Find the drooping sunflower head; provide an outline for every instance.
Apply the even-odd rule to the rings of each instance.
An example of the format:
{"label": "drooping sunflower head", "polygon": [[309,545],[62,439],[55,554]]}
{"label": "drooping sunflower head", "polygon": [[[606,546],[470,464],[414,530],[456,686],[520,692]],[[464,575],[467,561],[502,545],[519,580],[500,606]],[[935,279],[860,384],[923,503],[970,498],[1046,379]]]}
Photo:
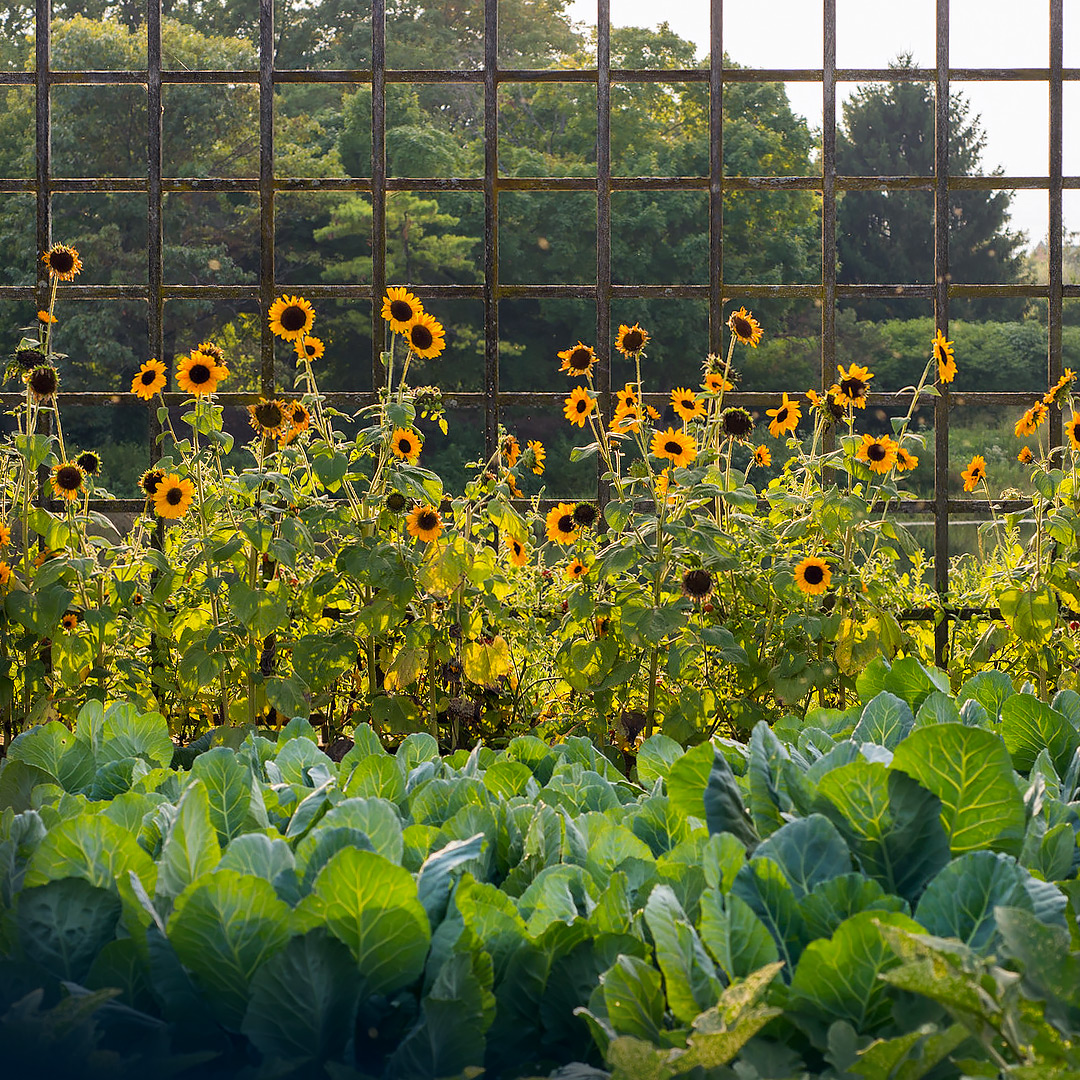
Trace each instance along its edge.
{"label": "drooping sunflower head", "polygon": [[727,321],[728,328],[738,342],[756,348],[763,334],[763,330],[753,315],[742,306],[736,311],[732,312]]}
{"label": "drooping sunflower head", "polygon": [[394,333],[404,333],[407,326],[416,316],[422,314],[424,309],[419,299],[404,287],[393,286],[388,288],[384,298],[381,313],[381,317],[390,324],[390,330]]}
{"label": "drooping sunflower head", "polygon": [[588,566],[580,558],[574,558],[567,567],[565,573],[567,580],[576,580],[582,577],[588,571]]}
{"label": "drooping sunflower head", "polygon": [[650,338],[650,334],[636,323],[632,326],[620,325],[615,343],[615,348],[627,358],[639,353],[644,349]]}
{"label": "drooping sunflower head", "polygon": [[978,484],[986,480],[986,463],[983,455],[974,455],[966,469],[962,473],[962,478],[964,482],[964,491],[969,492],[974,491]]}
{"label": "drooping sunflower head", "polygon": [[131,392],[143,400],[149,401],[160,391],[164,389],[167,381],[166,374],[166,365],[161,361],[154,358],[143,363],[132,381]]}
{"label": "drooping sunflower head", "polygon": [[827,563],[822,559],[816,556],[811,556],[802,560],[796,567],[794,573],[795,583],[802,592],[809,595],[822,595],[828,588],[831,581],[831,570]]}
{"label": "drooping sunflower head", "polygon": [[732,407],[727,409],[720,416],[720,426],[724,437],[742,441],[749,441],[754,429],[754,420],[746,409],[739,407]]}
{"label": "drooping sunflower head", "polygon": [[279,437],[282,442],[291,442],[300,433],[309,429],[311,421],[310,413],[305,405],[300,402],[284,403],[287,426]]}
{"label": "drooping sunflower head", "polygon": [[310,361],[319,359],[325,354],[325,344],[321,339],[313,336],[306,336],[295,341],[295,351],[298,357],[302,360]]}
{"label": "drooping sunflower head", "polygon": [[1016,423],[1014,427],[1014,432],[1017,437],[1026,437],[1034,435],[1048,415],[1047,405],[1042,401],[1038,401],[1027,410]]}
{"label": "drooping sunflower head", "polygon": [[213,358],[196,350],[186,357],[181,357],[176,372],[177,384],[182,391],[197,397],[212,395],[216,390],[219,382],[223,380],[227,372],[216,363]]}
{"label": "drooping sunflower head", "polygon": [[14,353],[14,357],[17,367],[24,372],[32,369],[47,362],[47,358],[46,353],[39,349],[31,348],[20,348]]}
{"label": "drooping sunflower head", "polygon": [[419,358],[431,359],[440,355],[445,350],[445,332],[443,326],[432,316],[425,312],[420,312],[408,324],[402,332],[411,351]]}
{"label": "drooping sunflower head", "polygon": [[195,487],[191,480],[174,474],[169,474],[162,477],[158,483],[153,497],[155,513],[163,519],[180,519],[189,511],[194,499]]}
{"label": "drooping sunflower head", "polygon": [[597,359],[593,349],[579,341],[576,345],[566,350],[557,353],[558,358],[563,360],[559,370],[566,372],[572,376],[583,377],[588,375]]}
{"label": "drooping sunflower head", "polygon": [[578,386],[573,389],[569,397],[564,400],[564,415],[571,423],[583,428],[595,407],[595,400],[584,387]]}
{"label": "drooping sunflower head", "polygon": [[1049,388],[1043,399],[1047,405],[1059,404],[1062,399],[1071,395],[1073,385],[1077,377],[1071,369],[1065,369],[1062,375],[1053,386]]}
{"label": "drooping sunflower head", "polygon": [[41,257],[48,270],[50,278],[61,281],[71,281],[81,270],[83,265],[77,250],[71,246],[60,244],[55,244]]}
{"label": "drooping sunflower head", "polygon": [[388,494],[385,501],[386,508],[392,513],[397,514],[402,512],[405,508],[407,504],[405,497],[400,492],[394,491]]}
{"label": "drooping sunflower head", "polygon": [[671,393],[671,407],[685,423],[706,415],[705,404],[690,389],[676,388]]}
{"label": "drooping sunflower head", "polygon": [[902,446],[897,448],[896,455],[896,467],[898,472],[910,471],[915,469],[918,465],[919,460],[918,456],[913,454],[908,450]]}
{"label": "drooping sunflower head", "polygon": [[564,545],[572,543],[577,537],[580,527],[574,516],[575,504],[565,503],[559,503],[548,512],[546,519],[546,534],[549,540]]}
{"label": "drooping sunflower head", "polygon": [[514,469],[520,457],[521,451],[520,445],[516,437],[512,435],[506,435],[502,440],[500,447],[500,451],[508,467]]}
{"label": "drooping sunflower head", "polygon": [[839,400],[839,387],[835,384],[822,395],[813,389],[808,390],[805,395],[810,403],[812,409],[816,411],[826,424],[830,425],[843,418],[845,410],[843,405]]}
{"label": "drooping sunflower head", "polygon": [[665,432],[655,431],[653,437],[650,448],[651,452],[654,456],[669,460],[677,467],[685,467],[694,461],[697,455],[697,444],[693,437],[681,431],[677,431],[669,427]]}
{"label": "drooping sunflower head", "polygon": [[268,319],[271,331],[277,336],[288,341],[295,341],[310,332],[315,319],[315,313],[311,304],[304,297],[285,295],[273,301],[268,313]]}
{"label": "drooping sunflower head", "polygon": [[76,457],[76,462],[86,475],[93,477],[99,475],[102,463],[101,459],[97,453],[90,451],[85,451]]}
{"label": "drooping sunflower head", "polygon": [[1069,422],[1065,426],[1072,450],[1080,450],[1080,413],[1074,411]]}
{"label": "drooping sunflower head", "polygon": [[57,392],[59,385],[59,378],[58,373],[54,367],[46,365],[36,368],[27,374],[25,378],[32,397],[37,403],[43,403],[51,400]]}
{"label": "drooping sunflower head", "polygon": [[396,428],[393,433],[391,439],[391,450],[396,458],[415,463],[422,449],[422,441],[418,434],[410,429]]}
{"label": "drooping sunflower head", "polygon": [[682,587],[685,595],[696,602],[704,600],[711,593],[713,586],[713,579],[710,572],[701,568],[695,568],[685,571],[682,580]]}
{"label": "drooping sunflower head", "polygon": [[543,445],[539,441],[533,440],[529,440],[527,444],[527,449],[532,453],[532,463],[531,468],[533,473],[537,475],[542,475],[544,471],[546,455],[546,451]]}
{"label": "drooping sunflower head", "polygon": [[1017,461],[1023,464],[1029,464],[1034,458],[1033,452],[1030,446],[1023,445],[1017,455]]}
{"label": "drooping sunflower head", "polygon": [[938,329],[932,342],[933,354],[938,366],[938,380],[943,383],[951,383],[955,377],[957,370],[951,341],[946,341],[944,333]]}
{"label": "drooping sunflower head", "polygon": [[219,366],[224,365],[225,359],[224,349],[212,342],[207,340],[200,343],[196,347],[196,351],[212,358]]}
{"label": "drooping sunflower head", "polygon": [[46,309],[37,310],[36,316],[38,321],[44,325],[49,325],[57,323],[58,321],[57,317],[53,315]]}
{"label": "drooping sunflower head", "polygon": [[507,534],[506,542],[512,565],[519,567],[525,566],[527,560],[527,552],[524,542],[514,536]]}
{"label": "drooping sunflower head", "polygon": [[588,528],[595,524],[599,515],[597,507],[590,503],[586,502],[580,502],[575,505],[573,514],[575,522],[580,526],[584,528]]}
{"label": "drooping sunflower head", "polygon": [[427,543],[436,540],[443,530],[443,524],[439,512],[430,506],[418,505],[407,515],[406,526],[409,534]]}
{"label": "drooping sunflower head", "polygon": [[152,498],[155,494],[160,483],[164,478],[166,474],[162,469],[156,468],[150,468],[144,472],[140,478],[139,483],[140,488],[148,498]]}
{"label": "drooping sunflower head", "polygon": [[846,372],[842,365],[838,365],[839,376],[837,398],[840,405],[865,408],[869,382],[875,376],[866,368],[852,363]]}
{"label": "drooping sunflower head", "polygon": [[70,501],[77,499],[84,490],[85,473],[76,462],[67,462],[58,465],[54,468],[52,476],[52,487],[57,497]]}
{"label": "drooping sunflower head", "polygon": [[11,541],[11,534],[10,527],[4,523],[0,521],[0,548],[7,546]]}
{"label": "drooping sunflower head", "polygon": [[0,587],[5,587],[10,583],[12,574],[11,567],[6,561],[0,560]]}

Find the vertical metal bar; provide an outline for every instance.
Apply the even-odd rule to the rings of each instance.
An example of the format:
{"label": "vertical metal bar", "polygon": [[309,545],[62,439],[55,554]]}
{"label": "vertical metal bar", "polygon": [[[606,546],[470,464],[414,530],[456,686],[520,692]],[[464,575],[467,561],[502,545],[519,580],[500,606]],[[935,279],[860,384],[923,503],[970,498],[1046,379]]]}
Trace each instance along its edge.
{"label": "vertical metal bar", "polygon": [[[935,190],[934,230],[935,326],[947,336],[949,313],[949,125],[949,0],[937,0],[936,11]],[[949,522],[948,499],[949,471],[949,425],[950,395],[947,385],[941,385],[941,395],[935,399],[934,570],[935,588],[944,603],[948,591],[949,569]],[[935,626],[935,660],[939,667],[945,667],[949,631],[948,616]]]}
{"label": "vertical metal bar", "polygon": [[822,194],[822,240],[821,383],[823,389],[835,382],[836,362],[835,320],[836,316],[836,30],[836,0],[823,0],[823,87],[822,159],[823,163]]}
{"label": "vertical metal bar", "polygon": [[50,68],[51,38],[51,0],[37,0],[36,9],[35,61],[36,69],[36,242],[38,251],[37,268],[37,307],[48,307],[49,281],[47,269],[40,257],[51,245],[51,91]]}
{"label": "vertical metal bar", "polygon": [[259,47],[259,115],[260,137],[259,161],[260,237],[260,295],[261,353],[260,392],[265,396],[272,396],[274,391],[274,337],[270,330],[267,315],[276,292],[275,249],[275,215],[273,182],[274,168],[274,0],[260,0]]}
{"label": "vertical metal bar", "polygon": [[381,300],[386,290],[386,170],[385,147],[386,117],[385,77],[386,67],[385,0],[372,0],[372,87],[371,104],[372,158],[371,165],[372,187],[372,233],[371,238],[372,266],[372,384],[375,389],[384,384],[386,376],[381,357],[386,341],[386,334],[381,317]]}
{"label": "vertical metal bar", "polygon": [[485,396],[485,455],[490,458],[497,446],[499,415],[499,374],[498,355],[499,335],[497,290],[499,277],[498,210],[498,101],[497,97],[498,33],[498,0],[485,0],[484,121],[484,137],[485,255],[484,264],[485,360],[484,390]]}
{"label": "vertical metal bar", "polygon": [[[1063,308],[1062,295],[1063,273],[1063,219],[1062,196],[1063,132],[1063,0],[1050,0],[1049,158],[1049,184],[1048,273],[1049,294],[1048,315],[1048,384],[1053,385],[1061,375],[1063,366],[1062,343]],[[1063,439],[1063,418],[1060,409],[1052,409],[1050,415],[1050,446],[1061,446]]]}
{"label": "vertical metal bar", "polygon": [[[162,215],[162,134],[163,130],[162,81],[161,0],[147,0],[147,158],[148,198],[147,209],[148,333],[149,355],[164,361],[163,220]],[[157,438],[161,430],[156,408],[149,411],[149,456],[152,464],[160,455]]]}
{"label": "vertical metal bar", "polygon": [[[598,0],[597,35],[597,135],[596,153],[597,183],[596,347],[598,355],[597,386],[602,423],[612,416],[610,355],[611,347],[611,188],[610,124],[611,112],[610,41],[610,0]],[[597,454],[597,497],[602,509],[608,498],[607,486],[601,480],[604,471],[603,458]]]}
{"label": "vertical metal bar", "polygon": [[722,353],[723,297],[723,24],[723,0],[710,0],[710,57],[709,102],[710,146],[709,173],[709,222],[710,244],[709,310],[709,352],[718,355]]}

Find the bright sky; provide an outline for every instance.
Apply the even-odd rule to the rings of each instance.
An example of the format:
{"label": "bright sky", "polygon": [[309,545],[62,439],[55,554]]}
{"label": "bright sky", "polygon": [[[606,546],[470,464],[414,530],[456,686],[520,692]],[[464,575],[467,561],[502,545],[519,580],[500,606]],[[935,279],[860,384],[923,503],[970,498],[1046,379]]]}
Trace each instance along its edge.
{"label": "bright sky", "polygon": [[[1049,0],[1035,0],[1023,5],[1023,24],[1017,22],[1018,0],[950,0],[950,62],[952,67],[1046,67],[1049,62]],[[781,68],[822,66],[823,21],[821,0],[726,0],[724,7],[724,49],[733,60],[745,66]],[[1048,84],[1015,82],[994,84],[954,83],[970,100],[973,113],[980,114],[986,138],[983,160],[985,173],[1000,165],[1008,175],[1046,175],[1048,171]],[[918,67],[935,66],[934,0],[836,0],[838,67],[884,67],[900,53],[911,52]],[[613,26],[655,26],[663,17],[677,34],[696,43],[700,57],[708,53],[710,0],[672,0],[661,6],[654,0],[610,0]],[[1048,193],[1018,190],[1012,202],[1013,226],[1026,232],[1030,246],[1046,236],[1048,225]],[[1064,84],[1064,174],[1080,175],[1080,83]],[[822,121],[822,89],[816,84],[790,83],[786,90],[795,110],[805,116],[812,128],[820,129]],[[1065,0],[1064,67],[1080,67],[1080,0]],[[1080,190],[1063,192],[1065,228],[1080,231]],[[569,8],[576,19],[595,26],[597,0],[570,0]],[[839,103],[855,87],[842,83],[838,88],[838,121],[841,117]]]}

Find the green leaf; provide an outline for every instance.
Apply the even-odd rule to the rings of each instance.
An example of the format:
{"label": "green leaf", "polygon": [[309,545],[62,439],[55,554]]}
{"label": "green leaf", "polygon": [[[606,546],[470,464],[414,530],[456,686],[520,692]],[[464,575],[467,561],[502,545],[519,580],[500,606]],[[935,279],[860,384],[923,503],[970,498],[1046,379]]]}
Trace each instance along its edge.
{"label": "green leaf", "polygon": [[780,792],[780,773],[783,762],[790,760],[790,755],[764,720],[754,726],[750,742],[750,759],[748,769],[750,796],[750,808],[758,834],[763,837],[781,827],[784,821],[782,811],[787,808],[782,803]]}
{"label": "green leaf", "polygon": [[992,719],[996,720],[1005,701],[1016,693],[1011,680],[1005,672],[998,670],[980,672],[965,682],[961,687],[957,695],[957,704],[962,705],[968,698],[978,702]]}
{"label": "green leaf", "polygon": [[752,859],[769,857],[781,868],[792,887],[796,899],[800,899],[821,883],[851,871],[851,855],[842,837],[833,824],[821,813],[787,823],[760,844]]}
{"label": "green leaf", "polygon": [[191,769],[191,777],[205,786],[210,820],[216,830],[220,845],[226,845],[244,830],[250,815],[252,796],[252,781],[250,772],[235,752],[226,747],[216,747],[196,756]]}
{"label": "green leaf", "polygon": [[1053,590],[1049,586],[1030,590],[1014,588],[1003,590],[999,596],[999,604],[1003,619],[1020,639],[1034,645],[1044,644],[1051,639],[1058,616],[1058,612]]}
{"label": "green leaf", "polygon": [[396,758],[388,755],[382,756],[370,756],[360,760],[344,785],[344,792],[348,797],[361,796],[371,796],[383,798],[399,806],[405,798],[405,779]]}
{"label": "green leaf", "polygon": [[1013,768],[1025,774],[1030,771],[1040,751],[1046,748],[1059,775],[1064,775],[1075,752],[1080,745],[1080,734],[1066,717],[1030,694],[1017,694],[1005,701],[1001,708],[1001,737],[1012,758]]}
{"label": "green leaf", "polygon": [[316,879],[313,893],[302,901],[297,912],[325,925],[329,930],[349,947],[360,969],[362,979],[361,998],[373,994],[388,994],[413,982],[421,974],[431,937],[430,925],[424,909],[417,897],[417,884],[409,872],[374,853],[347,848],[334,856],[323,868]]}
{"label": "green leaf", "polygon": [[321,819],[319,827],[325,829],[342,826],[353,828],[365,834],[371,842],[374,850],[393,862],[401,864],[404,846],[401,819],[393,803],[380,798],[349,798],[334,805]]}
{"label": "green leaf", "polygon": [[84,791],[90,787],[95,773],[94,755],[89,746],[82,741],[63,724],[57,721],[51,721],[44,725],[22,733],[15,738],[8,751],[8,759],[25,761],[51,774],[67,792]]}
{"label": "green leaf", "polygon": [[662,1045],[664,1001],[660,972],[639,957],[620,954],[613,965],[600,976],[600,986],[607,1013],[607,1018],[616,1034],[636,1036]]}
{"label": "green leaf", "polygon": [[194,880],[217,866],[221,858],[221,849],[217,833],[212,825],[206,786],[196,778],[185,789],[176,807],[176,815],[164,843],[158,864],[159,870],[157,889],[158,895],[171,898],[177,896]]}
{"label": "green leaf", "polygon": [[1001,740],[990,731],[954,724],[935,724],[912,732],[896,749],[891,768],[908,773],[942,801],[941,817],[953,855],[988,847],[1018,852],[1024,834],[1025,814],[1022,799],[1013,780],[1012,764]]}
{"label": "green leaf", "polygon": [[292,718],[300,717],[305,718],[310,714],[310,705],[306,696],[307,687],[301,680],[295,677],[286,678],[274,676],[264,681],[267,702],[282,716]]}
{"label": "green leaf", "polygon": [[0,809],[11,808],[17,815],[33,808],[32,795],[34,788],[43,784],[56,784],[57,779],[53,774],[25,761],[5,760],[0,763]]}
{"label": "green leaf", "polygon": [[1069,932],[1062,927],[1041,922],[1024,905],[1019,907],[999,906],[994,911],[995,921],[1003,952],[1021,965],[1026,980],[1049,1002],[1057,1000],[1076,1008],[1080,1007],[1080,954],[1071,951]]}
{"label": "green leaf", "polygon": [[248,833],[234,838],[229,844],[217,868],[233,870],[273,882],[282,871],[295,869],[295,861],[292,850],[284,839],[277,837],[272,838],[262,833]]}
{"label": "green leaf", "polygon": [[886,1076],[894,1080],[921,1080],[971,1035],[964,1023],[955,1023],[942,1030],[926,1026],[891,1039],[875,1041],[860,1051],[858,1060],[846,1067],[848,1072],[865,1080],[878,1080]]}
{"label": "green leaf", "polygon": [[942,672],[927,669],[917,658],[908,656],[895,659],[884,677],[884,689],[904,700],[911,710],[918,710],[925,699],[933,693],[947,693],[949,689],[948,676]]}
{"label": "green leaf", "polygon": [[762,921],[741,898],[734,895],[725,896],[717,889],[710,888],[703,893],[701,899],[700,933],[703,942],[724,972],[729,982],[746,977],[757,969],[778,959],[776,943]]}
{"label": "green leaf", "polygon": [[300,878],[299,891],[303,895],[310,893],[318,874],[330,859],[339,852],[348,848],[369,851],[375,850],[366,834],[357,829],[344,826],[325,828],[320,824],[319,828],[311,830],[296,847],[296,871]]}
{"label": "green leaf", "polygon": [[228,600],[231,611],[241,626],[248,627],[260,638],[264,638],[288,623],[288,611],[286,605],[276,596],[265,589],[251,588],[242,581],[232,581],[228,591]]}
{"label": "green leaf", "polygon": [[704,794],[714,762],[714,747],[709,743],[702,743],[683,754],[670,767],[666,781],[667,793],[672,805],[688,816],[704,820],[705,816]]}
{"label": "green leaf", "polygon": [[736,779],[726,759],[719,749],[713,748],[713,761],[704,795],[705,817],[710,834],[730,832],[745,846],[748,852],[753,852],[759,841],[758,836],[743,803]]}
{"label": "green leaf", "polygon": [[572,640],[563,644],[556,655],[556,664],[561,675],[577,692],[586,692],[600,684],[612,670],[619,656],[618,646],[610,636],[598,639]]}
{"label": "green leaf", "polygon": [[743,900],[764,924],[776,943],[780,960],[784,962],[787,973],[791,973],[806,941],[806,926],[791,886],[781,868],[769,858],[756,858],[742,867],[736,875],[730,894]]}
{"label": "green leaf", "polygon": [[118,702],[106,708],[101,731],[101,746],[98,757],[98,764],[130,758],[140,758],[154,766],[167,767],[171,765],[174,747],[165,718],[157,712],[140,713],[134,705],[126,702]]}
{"label": "green leaf", "polygon": [[445,914],[452,886],[452,872],[482,855],[484,839],[482,833],[466,839],[452,841],[427,857],[422,865],[417,878],[417,894],[432,930],[438,926]]}
{"label": "green leaf", "polygon": [[947,694],[940,691],[934,691],[925,698],[920,706],[915,718],[916,727],[937,723],[961,723],[961,716],[954,699]]}
{"label": "green leaf", "polygon": [[355,666],[357,657],[356,641],[350,636],[342,635],[307,635],[298,639],[291,648],[294,671],[309,689],[315,691],[330,685]]}
{"label": "green leaf", "polygon": [[16,925],[20,944],[27,959],[58,978],[82,984],[92,963],[105,944],[114,939],[121,910],[120,900],[114,892],[91,884],[77,877],[68,877],[24,890],[18,896]]}
{"label": "green leaf", "polygon": [[831,937],[839,925],[853,915],[865,910],[900,911],[907,913],[908,905],[901,897],[886,893],[879,883],[858,873],[849,873],[822,883],[800,901],[799,908],[806,922],[808,935],[811,939]]}
{"label": "green leaf", "polygon": [[251,980],[250,999],[241,1027],[243,1032],[264,1056],[281,1058],[296,1063],[340,1058],[353,1031],[360,992],[361,977],[352,958],[324,928],[316,928],[303,936],[292,938],[284,948],[271,957],[256,970]]}
{"label": "green leaf", "polygon": [[866,704],[859,721],[851,737],[857,743],[868,742],[894,749],[908,734],[914,726],[914,718],[910,708],[904,700],[887,691],[883,691]]}
{"label": "green leaf", "polygon": [[260,965],[285,945],[290,935],[290,912],[288,906],[278,898],[269,882],[229,870],[220,870],[195,880],[177,899],[168,926],[168,938],[182,963],[188,969],[225,1026],[234,1031],[239,1030],[248,1004],[251,980]]}

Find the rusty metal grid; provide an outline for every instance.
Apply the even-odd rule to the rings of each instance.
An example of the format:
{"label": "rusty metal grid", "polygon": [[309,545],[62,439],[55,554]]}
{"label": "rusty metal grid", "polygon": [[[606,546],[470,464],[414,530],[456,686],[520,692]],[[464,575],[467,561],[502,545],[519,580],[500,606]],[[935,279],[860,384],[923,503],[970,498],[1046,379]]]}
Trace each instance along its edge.
{"label": "rusty metal grid", "polygon": [[[161,0],[146,0],[147,69],[132,71],[53,71],[50,64],[51,0],[36,0],[36,63],[34,72],[0,72],[0,85],[34,86],[36,101],[36,171],[33,180],[0,179],[0,193],[35,192],[38,250],[51,245],[52,194],[81,192],[134,192],[148,195],[147,285],[69,285],[64,294],[79,299],[142,299],[148,303],[148,356],[164,354],[163,316],[166,299],[189,297],[257,300],[263,316],[279,290],[275,277],[274,198],[279,191],[368,192],[372,201],[372,281],[365,285],[289,285],[311,299],[352,299],[370,304],[375,328],[386,283],[386,195],[394,191],[482,191],[486,205],[482,285],[411,286],[422,299],[480,299],[485,307],[484,391],[454,394],[459,404],[483,408],[486,448],[494,450],[501,407],[517,405],[559,407],[562,393],[500,392],[498,303],[511,298],[585,298],[596,302],[597,387],[604,414],[610,413],[611,301],[627,297],[698,298],[709,302],[709,351],[720,352],[725,303],[723,193],[743,190],[820,191],[822,280],[817,285],[738,284],[738,299],[781,297],[813,299],[821,303],[821,377],[827,387],[836,369],[836,304],[840,298],[909,297],[933,300],[936,325],[947,334],[950,298],[1022,297],[1048,300],[1048,380],[1061,376],[1063,298],[1080,298],[1080,285],[1062,284],[1062,191],[1080,188],[1080,176],[1063,176],[1063,82],[1080,80],[1080,68],[1063,67],[1063,0],[1042,0],[1049,5],[1049,67],[949,68],[950,0],[936,2],[936,52],[934,68],[836,68],[836,0],[823,0],[823,51],[821,68],[726,68],[723,63],[723,0],[710,0],[710,59],[709,68],[644,70],[612,69],[610,0],[597,0],[597,67],[545,70],[500,69],[498,62],[498,0],[484,0],[484,62],[477,70],[387,70],[384,0],[372,0],[372,67],[353,70],[278,70],[273,67],[274,0],[259,0],[259,65],[257,70],[162,70]],[[597,86],[597,178],[501,178],[498,169],[498,86],[518,82],[583,82]],[[1046,190],[1049,194],[1048,282],[1041,285],[970,284],[950,281],[947,226],[950,192],[975,189]],[[951,81],[1046,82],[1049,96],[1049,171],[1047,176],[949,176],[949,93]],[[610,147],[610,95],[613,82],[707,83],[710,91],[710,175],[694,177],[612,177]],[[385,166],[386,85],[404,83],[475,83],[484,91],[484,166],[482,178],[389,178]],[[722,86],[737,82],[820,82],[823,110],[820,176],[725,176],[723,168]],[[370,179],[306,179],[274,176],[273,94],[275,86],[318,83],[370,85],[372,94],[372,174]],[[708,285],[613,285],[611,270],[611,193],[636,190],[709,191],[710,272]],[[934,281],[915,285],[838,285],[836,278],[836,203],[840,191],[905,189],[934,192]],[[934,175],[925,176],[849,176],[836,169],[837,82],[933,82],[936,95]],[[597,200],[596,285],[507,285],[500,282],[498,200],[502,191],[595,191]],[[243,84],[259,88],[259,173],[253,177],[177,179],[162,175],[162,87],[166,84]],[[254,285],[165,285],[163,265],[162,200],[165,192],[245,191],[259,195],[261,280]],[[52,175],[50,87],[66,84],[136,84],[148,87],[147,168],[145,176],[91,179]],[[943,596],[948,590],[948,531],[951,514],[986,513],[985,501],[948,497],[950,403],[1016,406],[1029,404],[1029,392],[951,394],[947,387],[935,403],[935,491],[932,499],[907,502],[898,510],[935,514],[934,583]],[[260,393],[274,393],[273,337],[262,318]],[[48,279],[39,261],[37,286],[0,286],[0,299],[48,299]],[[60,393],[61,400],[74,405],[137,403],[133,395],[117,393]],[[729,395],[734,403],[760,408],[775,403],[776,395],[742,391]],[[371,394],[338,392],[326,396],[342,408],[370,401]],[[906,405],[910,395],[877,392],[868,396],[871,405]],[[380,334],[373,333],[371,365],[375,387],[382,381]],[[141,510],[142,500],[96,500],[102,510]],[[256,394],[222,393],[217,398],[225,406],[251,403]],[[1051,443],[1062,442],[1062,418],[1053,413]],[[946,645],[948,626],[936,626],[939,660]],[[994,505],[1019,510],[1024,501],[1001,500]],[[13,404],[21,396],[5,392],[0,403]],[[166,394],[168,404],[180,404],[185,395]]]}

